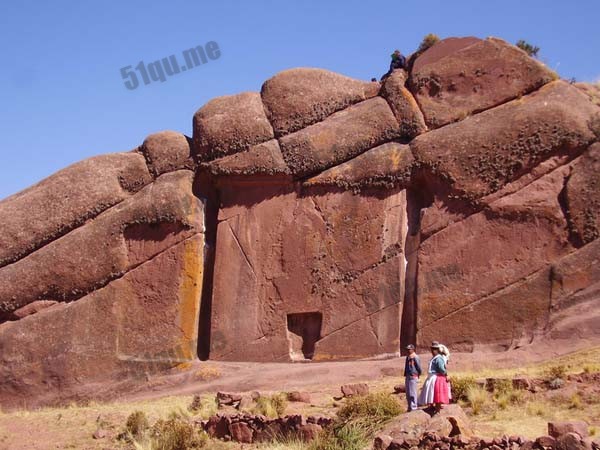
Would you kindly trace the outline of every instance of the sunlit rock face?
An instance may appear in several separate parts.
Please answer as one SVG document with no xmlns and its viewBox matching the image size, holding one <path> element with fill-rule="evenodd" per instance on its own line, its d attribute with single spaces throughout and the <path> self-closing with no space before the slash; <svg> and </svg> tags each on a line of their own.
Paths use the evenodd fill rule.
<svg viewBox="0 0 600 450">
<path fill-rule="evenodd" d="M 409 343 L 426 345 L 435 338 L 456 350 L 504 351 L 543 339 L 592 339 L 600 331 L 598 249 L 600 230 L 600 111 L 593 86 L 564 83 L 545 66 L 502 40 L 469 38 L 444 39 L 413 59 L 408 72 L 397 70 L 381 82 L 365 82 L 316 68 L 289 69 L 267 80 L 260 91 L 212 99 L 194 114 L 192 138 L 169 130 L 150 135 L 132 152 L 109 154 L 79 162 L 0 202 L 0 403 L 46 403 L 79 396 L 101 396 L 118 385 L 177 368 L 198 358 L 234 361 L 319 361 L 390 356 Z M 87 385 L 104 386 L 90 394 Z"/>
</svg>

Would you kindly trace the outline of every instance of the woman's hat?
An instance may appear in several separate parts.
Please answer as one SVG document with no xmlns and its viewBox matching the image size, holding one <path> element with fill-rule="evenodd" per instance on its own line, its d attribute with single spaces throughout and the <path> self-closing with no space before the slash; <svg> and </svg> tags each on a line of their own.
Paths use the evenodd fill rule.
<svg viewBox="0 0 600 450">
<path fill-rule="evenodd" d="M 433 341 L 430 348 L 433 349 L 439 349 L 440 347 L 440 345 L 438 341 Z"/>
<path fill-rule="evenodd" d="M 406 349 L 409 350 L 414 350 L 415 348 L 416 347 L 412 344 L 410 344 L 406 346 Z"/>
</svg>

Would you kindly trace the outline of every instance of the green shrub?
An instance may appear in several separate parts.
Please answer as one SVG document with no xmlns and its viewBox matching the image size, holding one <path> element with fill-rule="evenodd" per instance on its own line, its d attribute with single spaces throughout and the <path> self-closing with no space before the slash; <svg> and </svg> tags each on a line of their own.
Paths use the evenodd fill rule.
<svg viewBox="0 0 600 450">
<path fill-rule="evenodd" d="M 435 44 L 440 41 L 440 39 L 436 34 L 430 33 L 424 37 L 417 50 L 418 53 L 422 53 L 431 47 Z"/>
<path fill-rule="evenodd" d="M 126 421 L 125 428 L 126 433 L 135 438 L 142 436 L 149 428 L 149 423 L 146 414 L 142 411 L 136 410 L 128 416 Z"/>
<path fill-rule="evenodd" d="M 530 44 L 524 40 L 519 40 L 516 44 L 517 47 L 526 52 L 529 56 L 533 57 L 537 57 L 537 55 L 540 50 L 540 48 L 536 46 Z"/>
<path fill-rule="evenodd" d="M 470 387 L 476 387 L 477 383 L 474 377 L 468 377 L 470 376 L 462 377 L 454 377 L 454 375 L 451 379 L 452 396 L 455 401 L 467 401 L 467 392 Z"/>
<path fill-rule="evenodd" d="M 358 396 L 347 399 L 345 403 L 340 409 L 337 414 L 340 419 L 347 422 L 359 419 L 367 419 L 371 422 L 384 422 L 402 413 L 403 409 L 396 397 L 384 392 L 373 393 L 363 396 Z"/>
</svg>

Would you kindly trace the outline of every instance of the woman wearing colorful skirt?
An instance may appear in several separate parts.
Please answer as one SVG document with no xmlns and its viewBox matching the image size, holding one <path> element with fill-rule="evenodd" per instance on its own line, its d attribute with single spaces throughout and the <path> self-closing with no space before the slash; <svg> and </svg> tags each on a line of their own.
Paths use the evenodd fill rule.
<svg viewBox="0 0 600 450">
<path fill-rule="evenodd" d="M 441 410 L 443 405 L 449 403 L 449 392 L 446 367 L 446 361 L 440 350 L 440 344 L 434 341 L 431 346 L 431 350 L 433 357 L 429 363 L 428 372 L 428 376 L 424 384 L 419 397 L 419 405 L 424 405 L 433 406 L 438 413 Z"/>
</svg>

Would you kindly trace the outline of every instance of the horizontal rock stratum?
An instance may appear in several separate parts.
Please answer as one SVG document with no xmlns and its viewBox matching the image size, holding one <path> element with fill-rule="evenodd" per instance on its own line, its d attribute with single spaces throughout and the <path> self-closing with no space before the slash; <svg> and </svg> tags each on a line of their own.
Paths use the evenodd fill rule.
<svg viewBox="0 0 600 450">
<path fill-rule="evenodd" d="M 266 81 L 261 90 L 213 99 L 194 114 L 192 138 L 172 131 L 155 132 L 130 152 L 98 156 L 73 165 L 0 202 L 0 401 L 3 406 L 43 404 L 76 397 L 90 385 L 110 386 L 180 367 L 197 358 L 238 361 L 316 361 L 366 358 L 397 354 L 402 345 L 440 340 L 456 351 L 506 351 L 541 340 L 600 339 L 600 111 L 593 86 L 564 82 L 540 62 L 500 39 L 448 38 L 412 58 L 409 72 L 397 70 L 382 82 L 365 82 L 317 68 L 287 69 Z"/>
</svg>

